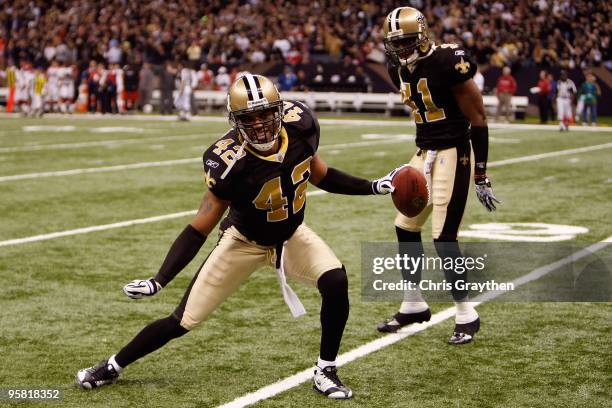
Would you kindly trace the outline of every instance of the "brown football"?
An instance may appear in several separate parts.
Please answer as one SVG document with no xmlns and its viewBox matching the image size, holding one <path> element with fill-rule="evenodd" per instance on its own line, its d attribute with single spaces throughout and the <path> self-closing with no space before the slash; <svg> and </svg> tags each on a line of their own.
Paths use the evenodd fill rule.
<svg viewBox="0 0 612 408">
<path fill-rule="evenodd" d="M 426 179 L 420 171 L 410 166 L 403 167 L 393 178 L 392 184 L 395 188 L 392 197 L 394 204 L 401 213 L 408 217 L 413 217 L 419 214 L 426 207 L 428 200 L 428 192 Z"/>
</svg>

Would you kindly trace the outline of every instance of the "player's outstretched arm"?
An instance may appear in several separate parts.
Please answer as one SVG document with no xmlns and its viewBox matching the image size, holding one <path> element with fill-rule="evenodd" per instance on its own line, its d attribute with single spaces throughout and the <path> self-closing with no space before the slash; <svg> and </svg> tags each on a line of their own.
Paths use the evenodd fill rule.
<svg viewBox="0 0 612 408">
<path fill-rule="evenodd" d="M 310 182 L 319 188 L 328 192 L 332 193 L 350 195 L 364 195 L 387 194 L 393 191 L 389 174 L 382 178 L 373 181 L 353 176 L 334 168 L 328 166 L 317 154 L 311 161 L 310 172 L 311 170 Z"/>
<path fill-rule="evenodd" d="M 471 124 L 471 140 L 474 153 L 475 162 L 475 169 L 474 178 L 477 197 L 482 204 L 487 210 L 492 211 L 496 209 L 495 202 L 500 203 L 493 193 L 490 180 L 487 176 L 486 169 L 488 157 L 489 140 L 486 116 L 481 94 L 473 79 L 471 79 L 457 85 L 452 88 L 453 93 L 459 107 Z"/>
<path fill-rule="evenodd" d="M 160 269 L 154 278 L 143 280 L 134 280 L 123 287 L 124 293 L 129 297 L 135 299 L 155 295 L 175 277 L 197 254 L 207 237 L 219 221 L 230 203 L 217 197 L 209 191 L 204 195 L 196 216 L 179 235 L 172 245 Z"/>
</svg>

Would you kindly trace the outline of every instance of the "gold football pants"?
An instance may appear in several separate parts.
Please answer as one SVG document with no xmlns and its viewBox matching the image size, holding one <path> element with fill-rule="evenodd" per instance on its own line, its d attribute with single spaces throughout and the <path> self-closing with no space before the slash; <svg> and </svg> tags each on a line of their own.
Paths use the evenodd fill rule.
<svg viewBox="0 0 612 408">
<path fill-rule="evenodd" d="M 431 196 L 427 207 L 418 215 L 414 217 L 407 217 L 400 213 L 396 216 L 395 225 L 400 228 L 412 232 L 421 232 L 422 228 L 428 218 L 432 213 L 432 238 L 444 241 L 451 241 L 456 240 L 467 200 L 473 168 L 473 155 L 469 141 L 459 146 L 442 150 L 435 151 L 435 159 L 431 165 L 431 183 L 429 187 Z M 427 156 L 433 154 L 419 148 L 408 164 L 424 173 L 427 165 Z"/>
<path fill-rule="evenodd" d="M 239 288 L 242 283 L 257 269 L 264 266 L 274 266 L 276 254 L 275 248 L 271 246 L 261 246 L 243 236 L 234 226 L 224 231 L 216 246 L 193 279 L 174 315 L 185 329 L 190 330 L 208 318 L 217 307 Z M 284 269 L 287 275 L 309 284 L 316 285 L 319 278 L 326 272 L 333 269 L 342 268 L 342 264 L 327 244 L 313 231 L 302 223 L 287 242 L 283 251 Z"/>
</svg>

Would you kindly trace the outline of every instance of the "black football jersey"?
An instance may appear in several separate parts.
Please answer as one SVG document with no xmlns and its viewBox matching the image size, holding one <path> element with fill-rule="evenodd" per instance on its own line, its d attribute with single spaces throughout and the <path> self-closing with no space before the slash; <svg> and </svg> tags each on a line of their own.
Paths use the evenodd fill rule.
<svg viewBox="0 0 612 408">
<path fill-rule="evenodd" d="M 281 145 L 278 153 L 265 157 L 247 145 L 241 155 L 237 156 L 243 140 L 236 130 L 232 129 L 210 147 L 203 155 L 205 181 L 209 189 L 219 198 L 231 202 L 228 215 L 221 223 L 222 230 L 232 226 L 249 239 L 261 245 L 276 245 L 289 239 L 303 220 L 306 201 L 306 189 L 310 174 L 310 162 L 318 148 L 320 130 L 316 116 L 303 104 L 296 101 L 285 101 L 282 123 L 282 128 L 279 138 Z M 233 167 L 223 176 L 232 160 L 237 160 Z"/>
<path fill-rule="evenodd" d="M 412 108 L 417 129 L 416 136 L 416 143 L 419 148 L 426 149 L 443 149 L 457 146 L 469 138 L 469 122 L 460 109 L 451 91 L 452 87 L 470 79 L 475 75 L 477 67 L 476 63 L 466 50 L 455 44 L 442 44 L 435 47 L 431 55 L 420 60 L 410 68 L 389 66 L 389 73 L 394 83 L 400 90 L 404 102 Z"/>
</svg>

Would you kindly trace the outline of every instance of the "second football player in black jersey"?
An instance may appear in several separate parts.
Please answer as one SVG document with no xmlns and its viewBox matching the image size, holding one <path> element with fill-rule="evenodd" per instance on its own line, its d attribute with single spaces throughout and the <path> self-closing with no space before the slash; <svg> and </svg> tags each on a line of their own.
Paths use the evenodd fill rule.
<svg viewBox="0 0 612 408">
<path fill-rule="evenodd" d="M 282 294 L 293 315 L 304 314 L 302 303 L 285 280 L 288 275 L 317 287 L 322 296 L 320 353 L 314 372 L 314 388 L 328 397 L 342 399 L 352 397 L 352 390 L 341 383 L 336 373 L 335 362 L 349 310 L 347 277 L 344 267 L 326 243 L 303 222 L 306 203 L 306 189 L 308 181 L 329 192 L 354 195 L 386 194 L 392 192 L 391 180 L 397 169 L 380 179 L 370 181 L 352 176 L 327 166 L 317 153 L 319 142 L 319 126 L 314 114 L 302 103 L 282 100 L 273 82 L 264 77 L 247 73 L 236 80 L 228 91 L 228 109 L 232 129 L 210 147 L 204 154 L 204 179 L 208 187 L 196 216 L 174 242 L 156 276 L 152 279 L 131 281 L 123 290 L 131 299 L 154 295 L 172 280 L 194 257 L 229 207 L 229 212 L 222 222 L 220 239 L 193 279 L 178 307 L 172 314 L 148 325 L 115 355 L 93 367 L 80 370 L 77 374 L 77 382 L 82 388 L 89 389 L 113 382 L 126 366 L 161 347 L 169 341 L 185 334 L 202 322 L 258 268 L 267 265 L 275 265 Z"/>
<path fill-rule="evenodd" d="M 424 15 L 413 7 L 399 7 L 388 14 L 383 26 L 385 50 L 388 58 L 389 75 L 400 91 L 404 103 L 411 107 L 417 129 L 416 139 L 417 151 L 409 164 L 422 171 L 428 183 L 429 203 L 425 210 L 414 218 L 398 214 L 395 221 L 397 238 L 400 243 L 410 243 L 399 247 L 410 256 L 419 257 L 423 254 L 421 230 L 428 217 L 432 214 L 432 233 L 437 251 L 442 258 L 461 256 L 457 242 L 457 236 L 467 199 L 472 171 L 479 201 L 490 211 L 495 210 L 496 199 L 486 174 L 488 151 L 488 131 L 482 97 L 472 78 L 476 71 L 476 64 L 467 51 L 455 44 L 436 44 L 432 41 Z M 419 290 L 405 292 L 400 309 L 395 315 L 378 326 L 380 332 L 394 332 L 405 325 L 429 320 L 431 313 Z M 467 291 L 453 290 L 452 294 L 456 304 L 455 330 L 449 341 L 450 344 L 463 344 L 472 340 L 480 325 L 479 315 L 468 300 Z M 421 270 L 414 273 L 402 272 L 404 279 L 418 283 L 421 279 Z M 458 275 L 449 269 L 445 274 L 448 281 L 454 282 Z"/>
</svg>

